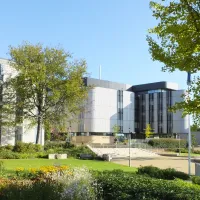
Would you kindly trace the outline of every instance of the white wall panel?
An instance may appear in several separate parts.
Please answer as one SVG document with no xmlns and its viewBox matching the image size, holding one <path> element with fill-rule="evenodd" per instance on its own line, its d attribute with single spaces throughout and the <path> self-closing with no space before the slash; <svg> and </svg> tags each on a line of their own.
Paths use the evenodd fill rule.
<svg viewBox="0 0 200 200">
<path fill-rule="evenodd" d="M 163 94 L 163 112 L 162 110 L 163 114 L 163 133 L 167 133 L 167 105 L 166 107 L 167 103 L 167 98 L 166 100 L 167 96 L 167 93 L 165 92 L 161 93 Z"/>
<path fill-rule="evenodd" d="M 158 131 L 158 100 L 157 97 L 158 99 L 158 95 L 156 92 L 154 95 L 154 132 L 157 133 Z"/>
<path fill-rule="evenodd" d="M 145 108 L 146 112 L 145 110 L 146 114 L 145 112 L 146 118 L 146 124 L 149 124 L 149 94 L 145 94 Z"/>
<path fill-rule="evenodd" d="M 173 132 L 176 133 L 188 133 L 188 126 L 189 128 L 188 123 L 188 116 L 187 116 L 183 118 L 182 117 L 182 111 L 176 111 L 176 113 L 173 113 Z M 173 105 L 177 102 L 183 101 L 182 95 L 186 92 L 183 90 L 179 90 L 177 91 L 173 91 L 172 94 L 172 103 Z"/>
</svg>

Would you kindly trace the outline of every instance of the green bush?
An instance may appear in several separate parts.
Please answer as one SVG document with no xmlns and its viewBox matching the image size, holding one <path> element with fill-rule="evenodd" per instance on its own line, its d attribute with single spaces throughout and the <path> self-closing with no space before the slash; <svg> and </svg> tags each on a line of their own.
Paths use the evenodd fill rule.
<svg viewBox="0 0 200 200">
<path fill-rule="evenodd" d="M 13 151 L 11 150 L 13 150 L 13 146 L 9 144 L 8 145 L 2 146 L 0 146 L 0 151 L 7 150 Z"/>
<path fill-rule="evenodd" d="M 143 175 L 147 175 L 151 177 L 160 179 L 173 180 L 177 178 L 184 180 L 189 180 L 190 178 L 191 177 L 187 174 L 183 172 L 177 171 L 176 170 L 171 168 L 165 169 L 161 169 L 156 167 L 150 166 L 146 166 L 138 168 L 137 174 Z"/>
<path fill-rule="evenodd" d="M 152 139 L 148 141 L 148 144 L 153 147 L 158 148 L 164 148 L 168 149 L 172 148 L 176 149 L 179 148 L 179 140 L 175 139 L 167 138 L 162 138 L 158 139 Z M 186 140 L 182 139 L 180 141 L 180 148 L 186 148 L 187 142 Z"/>
<path fill-rule="evenodd" d="M 43 150 L 42 146 L 38 144 L 29 143 L 17 142 L 14 147 L 13 150 L 14 152 L 23 153 L 32 153 L 39 152 Z"/>
<path fill-rule="evenodd" d="M 140 199 L 147 200 L 200 200 L 200 187 L 180 180 L 172 180 L 174 181 L 156 179 L 145 176 L 139 175 L 133 173 L 114 171 L 105 171 L 103 172 L 99 172 L 94 175 L 97 179 L 97 185 L 99 197 L 97 198 L 107 200 L 113 199 L 118 200 L 142 200 Z"/>
<path fill-rule="evenodd" d="M 0 159 L 20 159 L 20 155 L 17 153 L 13 152 L 9 150 L 2 150 L 4 151 L 0 151 Z"/>
<path fill-rule="evenodd" d="M 74 145 L 70 143 L 68 143 L 64 141 L 47 141 L 46 143 L 45 141 L 44 150 L 55 149 L 60 148 L 67 149 L 65 148 L 70 148 L 74 147 Z"/>
<path fill-rule="evenodd" d="M 72 145 L 68 146 L 65 142 L 47 142 L 45 145 L 44 149 L 45 149 L 47 153 L 65 153 L 70 157 L 78 158 L 80 154 L 91 154 L 93 157 L 94 159 L 96 156 L 96 154 L 90 150 L 87 146 L 76 146 Z"/>
<path fill-rule="evenodd" d="M 15 184 L 17 183 L 10 184 L 5 187 L 2 187 L 0 190 L 0 199 L 3 200 L 37 200 L 50 200 L 61 199 L 60 190 L 60 185 L 54 183 L 53 185 L 51 182 L 36 182 L 32 184 Z"/>
<path fill-rule="evenodd" d="M 200 177 L 198 176 L 193 176 L 192 179 L 192 183 L 200 185 Z"/>
</svg>

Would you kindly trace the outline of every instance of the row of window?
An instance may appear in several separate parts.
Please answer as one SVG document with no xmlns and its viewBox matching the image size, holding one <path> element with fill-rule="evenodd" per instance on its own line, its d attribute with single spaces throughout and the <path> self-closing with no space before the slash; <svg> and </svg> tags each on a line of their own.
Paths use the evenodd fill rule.
<svg viewBox="0 0 200 200">
<path fill-rule="evenodd" d="M 140 133 L 141 131 L 142 133 L 146 126 L 146 123 L 150 123 L 152 128 L 156 128 L 154 126 L 154 118 L 155 114 L 157 115 L 158 124 L 157 125 L 158 133 L 162 133 L 163 131 L 163 92 L 167 92 L 166 106 L 167 108 L 171 107 L 172 103 L 172 93 L 171 91 L 159 90 L 153 91 L 148 91 L 149 109 L 148 113 L 146 111 L 146 101 L 145 96 L 146 98 L 146 93 L 140 93 L 140 95 L 136 96 L 135 103 L 136 108 L 135 109 L 135 117 L 136 125 L 135 127 Z M 170 133 L 172 132 L 173 128 L 173 114 L 167 111 L 167 132 Z M 154 93 L 158 93 L 157 96 L 157 112 L 155 113 L 154 110 L 154 97 L 155 99 Z M 148 122 L 146 122 L 146 115 L 147 113 L 148 115 Z"/>
</svg>

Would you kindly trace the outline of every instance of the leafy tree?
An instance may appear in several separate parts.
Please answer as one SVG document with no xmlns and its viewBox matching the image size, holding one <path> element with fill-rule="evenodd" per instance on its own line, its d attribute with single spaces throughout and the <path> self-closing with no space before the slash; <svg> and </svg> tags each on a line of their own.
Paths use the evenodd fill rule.
<svg viewBox="0 0 200 200">
<path fill-rule="evenodd" d="M 151 134 L 152 136 L 153 132 L 150 124 L 148 124 L 146 125 L 145 134 L 146 138 L 149 138 L 150 136 Z"/>
<path fill-rule="evenodd" d="M 191 127 L 191 131 L 195 132 L 200 130 L 200 128 L 196 125 L 198 124 L 195 124 L 191 125 L 190 129 Z"/>
<path fill-rule="evenodd" d="M 194 147 L 196 147 L 198 143 L 197 144 L 197 140 L 196 137 L 193 133 L 191 138 L 192 142 L 192 149 L 194 152 Z"/>
<path fill-rule="evenodd" d="M 116 124 L 115 124 L 112 129 L 113 129 L 114 136 L 116 137 L 117 133 L 121 132 L 120 131 L 120 126 L 119 126 Z"/>
<path fill-rule="evenodd" d="M 169 1 L 163 0 L 159 0 L 150 2 L 150 7 L 153 13 L 153 16 L 158 22 L 157 26 L 149 30 L 149 36 L 148 34 L 147 39 L 149 46 L 149 50 L 151 54 L 153 60 L 158 61 L 164 64 L 162 70 L 164 71 L 173 72 L 177 70 L 195 73 L 200 70 L 200 39 L 199 35 L 200 29 L 200 0 L 173 0 Z M 182 102 L 177 103 L 173 108 L 174 111 L 178 109 L 183 109 L 183 114 L 185 115 L 189 113 L 194 115 L 195 122 L 199 122 L 200 110 L 200 77 L 196 75 L 196 78 L 192 82 L 191 87 L 187 90 L 193 95 L 189 98 L 186 98 L 187 93 L 183 97 L 187 99 Z M 157 38 L 153 36 L 157 36 Z"/>
<path fill-rule="evenodd" d="M 16 94 L 17 98 L 15 108 L 18 113 L 16 119 L 16 123 L 21 123 L 26 118 L 30 123 L 30 125 L 37 125 L 36 143 L 38 143 L 41 132 L 41 129 L 45 124 L 58 129 L 66 126 L 67 121 L 71 121 L 75 115 L 83 109 L 85 99 L 87 98 L 88 90 L 89 88 L 84 85 L 83 77 L 86 72 L 86 62 L 83 60 L 77 61 L 73 61 L 71 55 L 60 48 L 56 48 L 44 47 L 40 44 L 33 45 L 25 42 L 23 45 L 16 47 L 10 47 L 11 65 L 18 73 L 17 77 L 12 78 L 10 82 Z"/>
</svg>

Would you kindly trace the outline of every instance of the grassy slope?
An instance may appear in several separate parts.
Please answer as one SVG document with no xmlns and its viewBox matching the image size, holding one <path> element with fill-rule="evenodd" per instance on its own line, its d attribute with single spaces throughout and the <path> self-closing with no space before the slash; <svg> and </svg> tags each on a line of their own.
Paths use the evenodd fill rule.
<svg viewBox="0 0 200 200">
<path fill-rule="evenodd" d="M 85 166 L 89 168 L 90 169 L 102 171 L 103 170 L 107 170 L 120 169 L 126 171 L 134 171 L 137 169 L 136 168 L 125 166 L 109 162 L 102 161 L 88 160 L 81 160 L 70 158 L 69 158 L 65 160 L 58 160 L 38 159 L 16 159 L 2 160 L 4 164 L 6 170 L 11 172 L 15 170 L 18 167 L 24 167 L 25 169 L 32 168 L 30 167 L 38 168 L 41 166 L 47 166 L 59 164 L 62 165 L 67 165 L 73 167 L 80 167 Z"/>
</svg>

